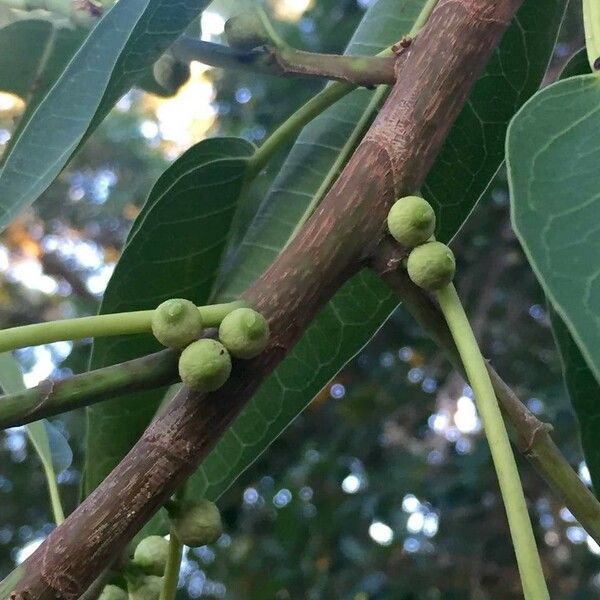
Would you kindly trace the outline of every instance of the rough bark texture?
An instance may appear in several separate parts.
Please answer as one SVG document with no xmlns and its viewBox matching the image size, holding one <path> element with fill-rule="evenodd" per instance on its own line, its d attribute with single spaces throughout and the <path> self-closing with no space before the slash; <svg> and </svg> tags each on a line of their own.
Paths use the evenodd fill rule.
<svg viewBox="0 0 600 600">
<path fill-rule="evenodd" d="M 265 377 L 275 368 L 325 302 L 363 263 L 384 236 L 385 217 L 394 198 L 420 187 L 474 82 L 522 0 L 441 0 L 421 35 L 397 59 L 397 83 L 371 129 L 318 210 L 276 261 L 246 293 L 244 298 L 268 318 L 272 332 L 269 348 L 256 360 L 236 364 L 230 382 L 218 392 L 202 397 L 183 389 L 172 402 L 170 409 L 153 423 L 132 450 L 97 489 L 91 494 L 22 566 L 22 576 L 10 597 L 15 600 L 76 599 L 205 457 Z"/>
</svg>

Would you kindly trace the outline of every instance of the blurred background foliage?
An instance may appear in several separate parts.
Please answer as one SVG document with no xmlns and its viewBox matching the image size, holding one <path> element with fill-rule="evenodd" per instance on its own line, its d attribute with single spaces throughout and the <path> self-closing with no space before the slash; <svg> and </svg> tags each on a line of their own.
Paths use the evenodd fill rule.
<svg viewBox="0 0 600 600">
<path fill-rule="evenodd" d="M 178 598 L 287 599 L 305 598 L 450 600 L 519 598 L 519 583 L 506 522 L 488 450 L 469 390 L 400 307 L 376 337 L 220 500 L 227 531 L 215 545 L 186 552 Z M 3 327 L 95 313 L 129 229 L 154 181 L 173 159 L 192 144 L 212 135 L 239 135 L 259 145 L 268 133 L 321 87 L 315 82 L 267 78 L 248 73 L 226 73 L 193 63 L 190 78 L 171 98 L 136 90 L 129 91 L 41 200 L 0 237 L 0 322 Z M 458 285 L 485 353 L 535 414 L 554 425 L 554 438 L 587 484 L 590 478 L 581 456 L 577 426 L 564 389 L 543 297 L 510 228 L 507 189 L 501 174 L 453 245 L 459 261 Z M 521 460 L 522 475 L 553 599 L 600 599 L 600 550 L 526 462 Z M 21 427 L 0 433 L 0 578 L 31 553 L 53 526 L 42 469 Z M 306 50 L 340 52 L 370 2 L 366 0 L 270 0 L 268 4 L 288 42 Z M 29 348 L 17 353 L 29 387 L 48 377 L 60 378 L 85 370 L 90 341 Z M 69 438 L 75 457 L 72 467 L 58 475 L 66 512 L 76 505 L 81 475 L 84 417 L 81 410 L 51 421 Z M 552 79 L 565 59 L 582 44 L 578 3 L 571 3 L 548 78 Z M 202 37 L 221 42 L 224 20 L 238 9 L 236 0 L 217 0 L 202 16 Z M 0 96 L 0 151 L 9 143 L 25 104 L 19 97 L 4 92 Z M 259 179 L 252 192 L 257 203 L 279 167 L 281 155 Z M 0 15 L 2 26 L 16 16 L 4 10 Z"/>
</svg>

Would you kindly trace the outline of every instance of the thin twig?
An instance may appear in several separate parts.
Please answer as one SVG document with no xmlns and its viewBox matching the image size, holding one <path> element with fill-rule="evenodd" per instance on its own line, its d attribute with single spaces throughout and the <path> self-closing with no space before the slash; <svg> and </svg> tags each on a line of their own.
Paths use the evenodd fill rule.
<svg viewBox="0 0 600 600">
<path fill-rule="evenodd" d="M 488 362 L 488 369 L 498 401 L 513 441 L 521 452 L 526 456 L 549 485 L 551 490 L 559 496 L 592 538 L 600 544 L 600 503 L 580 479 L 577 474 L 562 454 L 550 436 L 551 426 L 542 422 L 528 410 Z M 385 242 L 372 261 L 371 266 L 398 296 L 399 300 L 420 324 L 424 330 L 446 354 L 450 362 L 459 373 L 464 374 L 461 360 L 447 325 L 439 308 L 429 295 L 412 283 L 404 269 L 398 268 L 405 253 L 393 244 Z"/>
<path fill-rule="evenodd" d="M 234 70 L 248 71 L 281 77 L 305 77 L 335 80 L 358 86 L 365 86 L 369 87 L 380 84 L 393 84 L 395 80 L 394 66 L 395 61 L 393 56 L 352 56 L 314 53 L 306 52 L 287 47 L 280 48 L 265 46 L 249 51 L 241 51 L 222 45 L 183 36 L 176 41 L 171 48 L 173 55 L 182 62 L 197 61 L 211 66 Z"/>
</svg>

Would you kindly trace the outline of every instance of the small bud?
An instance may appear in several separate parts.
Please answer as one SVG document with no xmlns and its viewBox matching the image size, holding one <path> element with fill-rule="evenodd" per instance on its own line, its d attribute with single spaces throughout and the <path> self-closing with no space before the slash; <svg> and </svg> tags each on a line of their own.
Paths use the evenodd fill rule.
<svg viewBox="0 0 600 600">
<path fill-rule="evenodd" d="M 248 308 L 241 308 L 233 311 L 224 318 L 219 328 L 219 339 L 228 350 L 232 356 L 242 359 L 250 359 L 255 357 L 265 349 L 269 339 L 269 325 L 265 318 L 255 310 Z"/>
<path fill-rule="evenodd" d="M 140 541 L 135 550 L 132 562 L 148 575 L 163 576 L 166 565 L 169 549 L 169 542 L 161 536 L 154 535 L 145 538 Z"/>
<path fill-rule="evenodd" d="M 162 303 L 156 308 L 152 317 L 152 331 L 157 340 L 166 347 L 180 349 L 184 348 L 197 339 L 201 335 L 203 327 L 202 319 L 199 311 L 193 302 L 183 299 L 171 299 Z"/>
<path fill-rule="evenodd" d="M 222 534 L 223 528 L 220 513 L 216 504 L 207 500 L 203 499 L 192 502 L 184 502 L 181 506 L 177 507 L 175 514 L 171 517 L 171 523 L 177 536 L 183 544 L 192 547 L 197 547 L 216 542 Z"/>
<path fill-rule="evenodd" d="M 167 94 L 175 94 L 182 85 L 187 82 L 190 76 L 190 69 L 189 65 L 180 61 L 169 52 L 167 52 L 160 57 L 153 65 L 153 76 L 156 81 L 164 90 Z"/>
<path fill-rule="evenodd" d="M 393 205 L 388 214 L 387 221 L 389 230 L 394 239 L 405 246 L 410 247 L 414 247 L 424 243 L 434 234 L 436 221 L 433 209 L 429 203 L 423 198 L 416 196 L 407 196 L 400 199 Z"/>
<path fill-rule="evenodd" d="M 455 272 L 455 259 L 453 254 L 449 247 L 439 242 L 434 241 L 423 244 L 413 249 L 408 257 L 407 268 L 410 279 L 418 286 L 431 291 L 440 289 L 451 283 Z"/>
<path fill-rule="evenodd" d="M 227 20 L 224 27 L 227 41 L 230 47 L 236 50 L 247 52 L 261 46 L 269 44 L 271 41 L 263 23 L 259 17 L 255 12 L 250 12 L 246 13 L 242 13 Z"/>
<path fill-rule="evenodd" d="M 165 579 L 162 577 L 152 575 L 148 575 L 129 582 L 128 583 L 129 600 L 159 600 Z"/>
<path fill-rule="evenodd" d="M 232 370 L 231 358 L 225 347 L 218 341 L 211 339 L 202 339 L 189 345 L 182 353 L 179 360 L 179 372 L 182 382 L 187 386 L 199 392 L 209 392 L 220 388 L 228 379 Z"/>
<path fill-rule="evenodd" d="M 98 599 L 99 600 L 128 600 L 129 598 L 128 593 L 121 588 L 115 585 L 109 584 L 104 587 L 102 592 Z"/>
</svg>

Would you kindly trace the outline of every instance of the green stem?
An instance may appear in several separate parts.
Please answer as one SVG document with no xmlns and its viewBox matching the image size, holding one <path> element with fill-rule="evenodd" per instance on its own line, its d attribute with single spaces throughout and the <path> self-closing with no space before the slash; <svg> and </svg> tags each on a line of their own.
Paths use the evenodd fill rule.
<svg viewBox="0 0 600 600">
<path fill-rule="evenodd" d="M 330 85 L 317 94 L 301 107 L 293 114 L 269 136 L 249 161 L 248 168 L 248 179 L 252 179 L 263 169 L 280 147 L 292 141 L 303 127 L 336 102 L 352 91 L 356 86 L 346 83 L 337 82 Z"/>
<path fill-rule="evenodd" d="M 90 337 L 101 337 L 132 334 L 147 333 L 151 331 L 151 323 L 153 310 L 109 314 L 47 322 L 0 330 L 0 353 L 19 348 L 61 341 L 82 339 Z M 228 313 L 244 305 L 241 301 L 230 303 L 198 307 L 206 327 L 217 326 Z"/>
<path fill-rule="evenodd" d="M 437 292 L 437 298 L 456 344 L 476 400 L 490 448 L 506 510 L 526 600 L 542 600 L 550 598 L 546 585 L 524 496 L 515 460 L 487 368 L 466 315 L 453 284 Z"/>
<path fill-rule="evenodd" d="M 115 365 L 84 373 L 56 382 L 46 381 L 35 387 L 12 393 L 0 397 L 0 429 L 22 425 L 126 394 L 132 392 L 160 388 L 179 381 L 177 370 L 178 353 L 172 349 L 163 351 Z"/>
<path fill-rule="evenodd" d="M 374 115 L 389 93 L 389 85 L 378 86 L 365 111 L 356 125 L 326 177 L 313 197 L 289 238 L 288 243 L 292 240 L 310 217 L 354 151 L 364 132 L 369 125 Z M 408 34 L 409 38 L 415 36 L 423 28 L 436 5 L 439 0 L 428 0 L 418 16 Z M 388 47 L 375 56 L 382 57 L 389 56 L 393 53 L 392 47 Z M 321 93 L 336 87 L 347 84 L 336 83 L 331 85 Z M 271 139 L 270 137 L 261 148 L 259 153 Z M 312 99 L 318 99 L 319 94 Z M 265 153 L 269 154 L 268 148 Z M 276 132 L 271 137 L 275 136 Z"/>
<path fill-rule="evenodd" d="M 65 519 L 64 513 L 61 501 L 56 478 L 56 474 L 52 460 L 50 447 L 45 424 L 39 421 L 29 425 L 26 429 L 29 438 L 36 451 L 41 462 L 48 488 L 50 502 L 54 520 L 58 527 Z"/>
<path fill-rule="evenodd" d="M 389 90 L 387 86 L 382 85 L 377 88 L 366 109 L 354 128 L 329 171 L 300 218 L 290 236 L 287 243 L 289 244 L 305 224 L 321 201 L 335 180 L 362 138 L 364 133 L 371 121 L 375 112 L 387 95 Z"/>
<path fill-rule="evenodd" d="M 44 469 L 50 497 L 50 502 L 54 520 L 57 526 L 61 525 L 64 522 L 65 518 L 64 512 L 61 501 L 55 474 L 53 468 L 50 472 L 44 463 Z"/>
<path fill-rule="evenodd" d="M 175 600 L 182 556 L 183 546 L 171 526 L 169 537 L 169 551 L 165 570 L 163 587 L 161 591 L 160 600 Z"/>
<path fill-rule="evenodd" d="M 261 4 L 255 4 L 253 8 L 262 24 L 269 38 L 273 44 L 277 48 L 283 48 L 287 47 L 285 40 L 278 34 L 263 7 Z"/>
<path fill-rule="evenodd" d="M 585 35 L 586 48 L 589 64 L 592 71 L 597 71 L 599 67 L 598 62 L 600 58 L 600 2 L 597 0 L 583 0 L 583 16 Z"/>
</svg>

